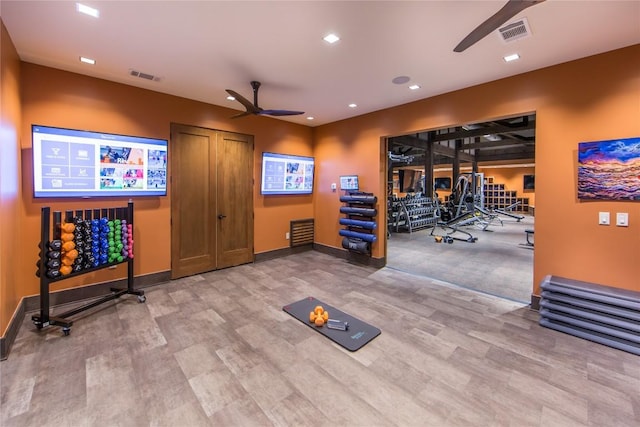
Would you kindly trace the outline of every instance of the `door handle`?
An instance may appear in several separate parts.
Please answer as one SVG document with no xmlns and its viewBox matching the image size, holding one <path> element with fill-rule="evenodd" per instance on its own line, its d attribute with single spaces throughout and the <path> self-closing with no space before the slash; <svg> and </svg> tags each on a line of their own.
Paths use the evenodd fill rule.
<svg viewBox="0 0 640 427">
<path fill-rule="evenodd" d="M 220 214 L 218 215 L 218 219 L 221 219 L 219 220 L 226 218 L 226 215 Z"/>
</svg>

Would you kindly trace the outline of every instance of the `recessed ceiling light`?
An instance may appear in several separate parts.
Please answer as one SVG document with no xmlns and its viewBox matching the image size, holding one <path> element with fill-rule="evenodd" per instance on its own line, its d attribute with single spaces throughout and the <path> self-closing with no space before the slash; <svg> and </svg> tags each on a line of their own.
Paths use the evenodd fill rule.
<svg viewBox="0 0 640 427">
<path fill-rule="evenodd" d="M 307 120 L 314 120 L 314 117 L 313 116 L 309 116 L 308 115 Z"/>
<path fill-rule="evenodd" d="M 76 3 L 76 10 L 81 13 L 97 18 L 99 17 L 99 10 L 85 5 L 80 3 Z"/>
<path fill-rule="evenodd" d="M 517 54 L 513 54 L 505 56 L 503 58 L 505 62 L 509 62 L 514 61 L 520 58 L 519 54 L 515 53 Z"/>
<path fill-rule="evenodd" d="M 411 90 L 416 90 L 420 88 L 421 88 L 421 86 L 416 84 L 412 84 L 414 85 L 410 85 L 409 88 Z"/>
<path fill-rule="evenodd" d="M 332 44 L 340 40 L 340 38 L 336 35 L 332 33 L 324 37 L 323 40 L 324 40 L 329 43 Z"/>
<path fill-rule="evenodd" d="M 350 108 L 356 108 L 357 106 L 357 104 L 353 103 L 352 103 L 348 105 Z"/>
<path fill-rule="evenodd" d="M 95 65 L 96 61 L 93 59 L 81 56 L 80 57 L 80 61 L 87 64 L 94 65 Z"/>
<path fill-rule="evenodd" d="M 225 98 L 230 101 L 235 101 L 235 97 L 234 97 L 230 95 Z"/>
</svg>

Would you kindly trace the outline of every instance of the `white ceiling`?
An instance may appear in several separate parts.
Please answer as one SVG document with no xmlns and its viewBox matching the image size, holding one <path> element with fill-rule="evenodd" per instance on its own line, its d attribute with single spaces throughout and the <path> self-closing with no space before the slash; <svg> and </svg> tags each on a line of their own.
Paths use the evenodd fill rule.
<svg viewBox="0 0 640 427">
<path fill-rule="evenodd" d="M 316 126 L 560 63 L 640 43 L 640 0 L 548 0 L 525 10 L 513 18 L 527 17 L 533 36 L 505 44 L 496 31 L 462 53 L 454 53 L 453 48 L 474 28 L 502 7 L 505 1 L 108 1 L 87 0 L 83 3 L 101 10 L 98 19 L 77 13 L 73 1 L 19 1 L 1 0 L 0 14 L 22 60 L 221 106 L 242 110 L 240 103 L 227 100 L 225 89 L 232 89 L 252 100 L 251 80 L 261 81 L 259 104 L 266 109 L 303 110 L 306 114 L 282 119 L 310 126 Z M 396 76 L 407 76 L 422 89 L 410 91 L 407 84 L 397 85 L 391 82 Z M 161 80 L 153 82 L 129 76 L 130 69 L 159 76 Z M 331 31 L 342 37 L 338 43 L 329 46 L 322 38 Z M 521 55 L 520 61 L 505 64 L 502 57 L 515 51 Z M 78 62 L 81 55 L 97 59 L 96 65 L 92 66 Z M 348 103 L 356 103 L 358 108 L 349 108 Z"/>
</svg>

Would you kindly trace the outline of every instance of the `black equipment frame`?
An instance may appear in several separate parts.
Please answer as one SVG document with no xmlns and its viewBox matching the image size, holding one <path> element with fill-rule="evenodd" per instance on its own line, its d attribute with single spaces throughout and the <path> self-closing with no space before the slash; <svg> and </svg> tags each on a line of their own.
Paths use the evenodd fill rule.
<svg viewBox="0 0 640 427">
<path fill-rule="evenodd" d="M 143 290 L 134 290 L 134 259 L 128 257 L 120 262 L 112 262 L 54 278 L 48 277 L 46 273 L 47 269 L 47 246 L 51 237 L 58 240 L 61 235 L 62 211 L 54 211 L 52 215 L 50 207 L 42 207 L 41 212 L 41 230 L 39 266 L 40 290 L 40 315 L 32 315 L 32 320 L 39 330 L 47 326 L 61 326 L 64 335 L 69 335 L 73 321 L 68 318 L 86 310 L 116 299 L 126 294 L 137 295 L 138 300 L 141 304 L 146 301 Z M 73 277 L 111 267 L 123 263 L 127 263 L 127 287 L 123 289 L 119 288 L 111 288 L 111 293 L 87 304 L 54 316 L 50 316 L 50 284 Z M 111 220 L 118 219 L 126 219 L 127 223 L 133 225 L 134 204 L 131 200 L 126 207 L 79 210 L 74 210 L 65 211 L 65 221 L 70 222 L 74 216 L 85 219 L 96 219 L 105 217 Z M 51 221 L 53 217 L 53 233 L 51 229 Z"/>
</svg>

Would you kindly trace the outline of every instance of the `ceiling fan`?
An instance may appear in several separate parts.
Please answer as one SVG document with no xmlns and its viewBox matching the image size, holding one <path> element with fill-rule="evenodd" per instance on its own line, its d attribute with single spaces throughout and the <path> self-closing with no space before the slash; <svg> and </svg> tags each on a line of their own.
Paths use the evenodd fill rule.
<svg viewBox="0 0 640 427">
<path fill-rule="evenodd" d="M 479 41 L 492 32 L 497 29 L 503 24 L 520 12 L 546 0 L 509 0 L 499 11 L 482 23 L 468 35 L 454 48 L 454 52 L 462 52 Z"/>
<path fill-rule="evenodd" d="M 226 91 L 245 107 L 246 111 L 232 117 L 235 118 L 251 115 L 287 116 L 304 114 L 304 112 L 300 111 L 283 110 L 273 109 L 266 110 L 258 106 L 258 90 L 262 84 L 257 81 L 251 81 L 250 83 L 253 89 L 254 98 L 254 102 L 252 103 L 241 95 L 234 91 L 226 88 Z"/>
</svg>

